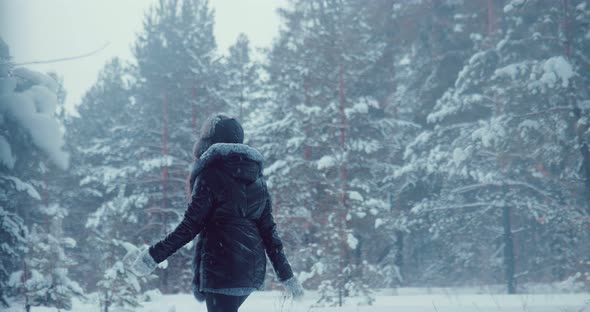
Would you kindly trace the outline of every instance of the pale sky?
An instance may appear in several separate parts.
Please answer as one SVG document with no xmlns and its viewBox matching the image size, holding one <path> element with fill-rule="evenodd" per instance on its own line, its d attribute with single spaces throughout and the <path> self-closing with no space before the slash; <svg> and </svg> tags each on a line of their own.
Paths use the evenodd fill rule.
<svg viewBox="0 0 590 312">
<path fill-rule="evenodd" d="M 0 35 L 8 44 L 15 63 L 55 59 L 88 53 L 108 43 L 108 47 L 98 53 L 86 58 L 51 64 L 31 65 L 26 66 L 43 72 L 54 71 L 64 77 L 64 84 L 68 94 L 66 104 L 69 110 L 78 103 L 85 91 L 94 83 L 98 72 L 109 58 L 118 56 L 129 60 L 132 56 L 130 48 L 135 39 L 136 34 L 141 31 L 144 11 L 158 0 L 0 0 Z M 287 0 L 209 0 L 216 13 L 216 24 L 215 33 L 219 50 L 224 53 L 242 31 L 249 37 L 253 47 L 269 47 L 278 32 L 280 20 L 276 13 L 278 7 L 285 4 Z"/>
</svg>

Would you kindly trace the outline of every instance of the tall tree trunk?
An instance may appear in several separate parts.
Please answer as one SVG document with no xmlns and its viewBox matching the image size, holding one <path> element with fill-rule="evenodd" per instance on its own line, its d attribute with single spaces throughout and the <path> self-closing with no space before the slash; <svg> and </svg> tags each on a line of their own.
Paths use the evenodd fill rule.
<svg viewBox="0 0 590 312">
<path fill-rule="evenodd" d="M 394 265 L 396 270 L 396 274 L 400 285 L 403 285 L 404 279 L 403 280 L 402 270 L 404 262 L 403 260 L 404 240 L 404 232 L 396 229 L 395 234 L 395 248 Z"/>
<path fill-rule="evenodd" d="M 344 157 L 346 157 L 347 148 L 346 147 L 346 128 L 347 122 L 345 112 L 345 103 L 344 88 L 343 73 L 341 68 L 339 83 L 340 112 L 341 123 L 340 130 L 340 139 L 341 149 Z M 348 170 L 347 163 L 346 159 L 343 159 L 341 170 L 342 186 L 341 202 L 343 207 L 343 211 L 346 212 L 347 189 L 348 177 Z"/>
<path fill-rule="evenodd" d="M 191 126 L 193 135 L 195 136 L 197 135 L 196 114 L 196 104 L 197 94 L 196 85 L 193 85 L 192 90 L 191 116 Z M 190 181 L 191 173 L 193 173 L 189 171 L 186 180 L 187 180 L 186 185 L 186 197 L 187 203 L 190 199 L 190 198 L 192 190 L 190 186 Z M 194 159 L 194 154 L 193 157 Z"/>
<path fill-rule="evenodd" d="M 346 218 L 347 212 L 347 194 L 348 172 L 347 164 L 345 159 L 343 158 L 341 168 L 341 194 L 340 198 L 341 204 L 341 218 L 340 222 L 341 226 L 341 233 L 342 243 L 341 252 L 342 256 L 341 261 L 342 264 L 341 269 L 341 274 L 343 274 L 343 279 L 340 284 L 339 306 L 342 306 L 342 298 L 344 290 L 345 279 L 346 277 L 343 273 L 344 269 L 348 263 L 347 250 L 348 246 L 347 239 L 347 222 Z M 343 72 L 342 66 L 340 69 L 338 86 L 339 90 L 340 114 L 341 123 L 340 128 L 340 139 L 341 149 L 343 157 L 346 157 L 346 131 L 345 126 L 346 126 L 345 103 L 344 89 Z"/>
<path fill-rule="evenodd" d="M 505 279 L 507 287 L 508 294 L 516 294 L 515 262 L 513 243 L 513 237 L 511 219 L 511 208 L 504 204 L 502 212 L 503 237 L 504 251 L 504 263 Z"/>
<path fill-rule="evenodd" d="M 111 304 L 111 297 L 109 296 L 109 292 L 105 291 L 104 292 L 104 299 L 105 297 L 104 304 L 104 308 L 103 312 L 109 312 L 109 308 Z M 110 291 L 112 295 L 113 292 L 112 285 L 111 283 L 111 287 Z"/>
<path fill-rule="evenodd" d="M 487 0 L 487 6 L 488 26 L 488 35 L 490 48 L 494 45 L 494 41 L 493 38 L 495 31 L 495 17 L 493 4 L 493 0 Z"/>
<path fill-rule="evenodd" d="M 165 91 L 162 92 L 163 97 L 162 108 L 162 155 L 165 160 L 168 152 L 168 144 L 167 135 L 168 127 L 167 104 L 167 97 Z M 162 168 L 161 187 L 162 185 L 162 212 L 167 208 L 167 194 L 168 166 L 166 164 Z M 165 270 L 161 280 L 161 282 L 165 291 L 169 291 L 168 288 L 168 276 L 169 278 L 168 270 Z M 165 213 L 161 213 L 162 231 L 165 231 L 167 222 Z"/>
<path fill-rule="evenodd" d="M 24 300 L 25 310 L 28 312 L 30 311 L 29 298 L 25 283 L 25 282 L 28 278 L 28 268 L 25 260 L 23 258 L 23 274 L 21 280 L 21 281 L 23 284 L 23 288 Z"/>
<path fill-rule="evenodd" d="M 305 126 L 305 140 L 304 145 L 305 143 L 304 150 L 304 160 L 308 161 L 309 160 L 311 159 L 312 151 L 312 147 L 307 143 L 312 132 L 311 125 L 312 121 L 308 120 L 306 125 Z M 310 107 L 311 101 L 309 93 L 309 86 L 308 79 L 309 78 L 305 77 L 304 82 L 304 102 L 306 107 Z"/>
<path fill-rule="evenodd" d="M 163 109 L 162 120 L 163 123 L 162 128 L 162 154 L 164 159 L 166 158 L 168 151 L 168 144 L 167 135 L 168 128 L 167 105 L 167 99 L 166 94 L 167 93 L 163 92 L 163 96 L 162 111 Z M 167 205 L 167 188 L 168 170 L 168 166 L 164 165 L 162 168 L 162 177 L 161 181 L 162 187 L 162 209 L 166 209 Z"/>
<path fill-rule="evenodd" d="M 196 86 L 193 86 L 192 89 L 192 100 L 193 100 L 191 104 L 191 124 L 193 132 L 193 136 L 197 134 L 196 115 L 196 107 L 197 93 Z"/>
<path fill-rule="evenodd" d="M 239 107 L 239 118 L 240 122 L 244 122 L 243 115 L 244 94 L 244 68 L 241 68 L 240 73 L 240 88 Z"/>
</svg>

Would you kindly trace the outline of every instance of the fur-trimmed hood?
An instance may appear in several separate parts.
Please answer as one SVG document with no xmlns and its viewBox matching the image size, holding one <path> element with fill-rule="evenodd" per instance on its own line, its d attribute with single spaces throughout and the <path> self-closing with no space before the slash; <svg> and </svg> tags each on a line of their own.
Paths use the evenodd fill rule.
<svg viewBox="0 0 590 312">
<path fill-rule="evenodd" d="M 245 144 L 235 143 L 217 143 L 210 146 L 193 165 L 190 181 L 190 186 L 192 190 L 196 177 L 207 167 L 213 165 L 221 165 L 225 171 L 235 178 L 249 183 L 254 181 L 262 175 L 262 171 L 264 158 L 259 151 Z"/>
</svg>

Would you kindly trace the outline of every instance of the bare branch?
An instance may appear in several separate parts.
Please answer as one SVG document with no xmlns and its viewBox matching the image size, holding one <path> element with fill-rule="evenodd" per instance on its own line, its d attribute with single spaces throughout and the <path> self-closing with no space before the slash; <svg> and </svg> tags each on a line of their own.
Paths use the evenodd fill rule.
<svg viewBox="0 0 590 312">
<path fill-rule="evenodd" d="M 109 45 L 110 45 L 110 42 L 106 42 L 100 47 L 90 52 L 84 54 L 73 56 L 49 60 L 35 61 L 19 63 L 15 63 L 12 65 L 17 66 L 19 66 L 37 64 L 47 64 L 61 62 L 67 61 L 84 58 L 95 54 L 103 50 Z"/>
</svg>

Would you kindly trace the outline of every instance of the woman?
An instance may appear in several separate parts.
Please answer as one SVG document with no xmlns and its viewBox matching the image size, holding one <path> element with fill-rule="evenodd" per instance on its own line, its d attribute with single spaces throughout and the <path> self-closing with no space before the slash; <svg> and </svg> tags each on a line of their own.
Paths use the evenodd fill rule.
<svg viewBox="0 0 590 312">
<path fill-rule="evenodd" d="M 139 275 L 146 275 L 152 272 L 159 263 L 163 261 L 199 234 L 193 267 L 194 271 L 193 292 L 198 301 L 206 301 L 208 311 L 237 311 L 249 294 L 263 286 L 266 268 L 266 256 L 267 254 L 279 279 L 294 298 L 303 297 L 303 289 L 294 276 L 289 263 L 283 251 L 283 245 L 278 235 L 272 214 L 271 201 L 262 173 L 262 164 L 263 158 L 259 152 L 243 143 L 243 129 L 237 120 L 223 115 L 213 115 L 206 123 L 201 132 L 201 137 L 194 146 L 193 151 L 196 161 L 191 174 L 190 184 L 192 192 L 190 202 L 181 222 L 165 239 L 142 251 L 131 267 Z"/>
</svg>

